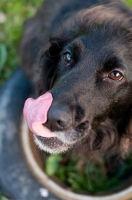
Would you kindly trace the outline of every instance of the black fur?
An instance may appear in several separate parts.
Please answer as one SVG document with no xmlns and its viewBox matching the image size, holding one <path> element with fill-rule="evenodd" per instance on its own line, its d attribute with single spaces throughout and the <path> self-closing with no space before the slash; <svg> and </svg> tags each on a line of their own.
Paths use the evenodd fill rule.
<svg viewBox="0 0 132 200">
<path fill-rule="evenodd" d="M 48 115 L 47 127 L 57 132 L 59 139 L 55 138 L 48 139 L 40 137 L 37 138 L 45 148 L 43 149 L 53 153 L 64 151 L 72 147 L 80 147 L 86 153 L 93 152 L 106 154 L 117 151 L 123 155 L 131 149 L 132 129 L 132 118 L 131 114 L 132 100 L 132 12 L 121 1 L 103 0 L 52 0 L 47 0 L 38 12 L 35 17 L 27 21 L 25 25 L 25 29 L 21 45 L 21 64 L 32 81 L 35 86 L 37 85 L 37 97 L 49 90 L 53 96 L 53 103 L 52 107 L 56 104 L 60 106 L 62 110 L 66 106 L 72 119 L 71 123 L 67 127 L 62 130 L 52 124 Z M 110 73 L 119 73 L 122 77 L 118 80 L 113 80 Z M 64 59 L 67 52 L 71 53 L 73 59 L 69 63 Z"/>
</svg>

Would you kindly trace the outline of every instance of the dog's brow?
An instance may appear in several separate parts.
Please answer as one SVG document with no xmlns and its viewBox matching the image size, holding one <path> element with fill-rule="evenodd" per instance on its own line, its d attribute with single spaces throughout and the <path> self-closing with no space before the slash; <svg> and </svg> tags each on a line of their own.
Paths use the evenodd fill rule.
<svg viewBox="0 0 132 200">
<path fill-rule="evenodd" d="M 103 68 L 105 71 L 109 71 L 115 69 L 116 68 L 120 69 L 118 68 L 122 69 L 125 69 L 124 64 L 123 66 L 122 60 L 117 57 L 113 56 L 115 57 L 108 57 L 110 58 L 107 57 L 103 63 Z"/>
<path fill-rule="evenodd" d="M 83 41 L 82 42 L 81 38 L 76 38 L 78 39 L 74 39 L 76 40 L 72 42 L 72 51 L 75 53 L 73 54 L 77 56 L 80 55 L 82 51 L 82 54 L 85 50 L 85 47 Z"/>
<path fill-rule="evenodd" d="M 78 55 L 82 52 L 84 52 L 85 48 L 84 50 L 84 45 L 82 41 L 80 40 L 82 39 L 76 39 L 76 40 L 69 44 L 65 46 L 63 50 L 62 51 L 63 54 L 66 50 L 70 50 L 72 52 L 76 55 Z"/>
</svg>

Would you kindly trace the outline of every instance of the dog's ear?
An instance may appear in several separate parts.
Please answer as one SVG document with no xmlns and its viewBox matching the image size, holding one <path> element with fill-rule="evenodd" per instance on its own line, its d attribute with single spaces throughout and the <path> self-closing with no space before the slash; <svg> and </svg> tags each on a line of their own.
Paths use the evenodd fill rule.
<svg viewBox="0 0 132 200">
<path fill-rule="evenodd" d="M 126 156 L 128 154 L 132 147 L 131 140 L 132 142 L 132 111 L 130 111 L 129 115 L 128 115 L 123 123 L 124 123 L 124 127 L 125 127 L 121 135 L 122 135 L 120 142 L 120 147 L 122 156 Z"/>
<path fill-rule="evenodd" d="M 51 37 L 49 42 L 45 50 L 44 49 L 44 53 L 42 53 L 40 61 L 40 66 L 42 73 L 41 82 L 39 88 L 39 93 L 42 93 L 46 91 L 51 89 L 54 83 L 56 82 L 58 75 L 59 62 L 60 58 L 60 53 L 62 49 L 66 42 L 66 40 L 65 39 L 61 39 L 58 37 Z M 44 84 L 45 88 L 43 89 L 42 90 Z"/>
<path fill-rule="evenodd" d="M 97 134 L 92 134 L 92 139 L 90 143 L 91 146 L 90 149 L 100 153 L 101 154 L 105 152 L 107 152 L 107 157 L 113 153 L 118 153 L 123 157 L 125 158 L 132 149 L 132 113 L 131 111 L 127 113 L 120 122 L 117 127 L 115 126 L 111 120 L 107 120 L 104 122 L 102 124 L 99 128 L 97 132 Z M 110 153 L 109 150 L 109 149 L 111 149 Z"/>
</svg>

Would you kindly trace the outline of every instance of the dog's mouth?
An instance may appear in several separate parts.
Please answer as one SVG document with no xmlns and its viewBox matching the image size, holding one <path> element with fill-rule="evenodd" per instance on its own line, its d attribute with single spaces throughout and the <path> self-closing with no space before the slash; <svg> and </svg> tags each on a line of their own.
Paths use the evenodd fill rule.
<svg viewBox="0 0 132 200">
<path fill-rule="evenodd" d="M 35 142 L 40 149 L 45 151 L 49 153 L 59 153 L 67 151 L 67 150 L 72 148 L 74 145 L 75 144 L 83 138 L 86 137 L 86 134 L 79 132 L 78 132 L 73 129 L 69 129 L 69 130 L 62 132 L 64 131 L 54 131 L 53 134 L 56 137 L 44 137 L 34 134 L 34 136 Z"/>
<path fill-rule="evenodd" d="M 35 135 L 34 136 L 35 142 L 40 149 L 52 154 L 55 153 L 59 153 L 64 152 L 71 148 L 72 148 L 73 145 L 71 144 L 66 144 L 60 140 L 56 137 L 48 138 Z"/>
<path fill-rule="evenodd" d="M 49 108 L 51 107 L 52 101 L 53 99 L 51 93 L 48 92 L 34 100 L 34 99 L 29 98 L 26 102 L 24 108 L 24 116 L 28 124 L 30 129 L 34 134 L 35 141 L 39 148 L 50 153 L 58 153 L 66 151 L 70 148 L 72 148 L 75 143 L 76 143 L 86 136 L 86 129 L 88 132 L 89 126 L 89 122 L 85 121 L 78 125 L 74 125 L 68 121 L 72 119 L 70 118 L 66 121 L 64 119 L 70 116 L 67 113 L 69 112 L 65 109 L 63 112 L 63 117 L 61 123 L 56 120 L 55 123 L 51 124 L 50 126 L 46 125 L 49 118 L 47 117 L 48 115 Z M 55 110 L 55 112 L 52 112 L 52 123 L 54 119 L 53 117 L 57 115 L 57 111 L 59 115 L 60 114 L 60 110 Z M 65 127 L 67 124 L 63 122 L 65 122 L 69 122 L 70 126 Z"/>
</svg>

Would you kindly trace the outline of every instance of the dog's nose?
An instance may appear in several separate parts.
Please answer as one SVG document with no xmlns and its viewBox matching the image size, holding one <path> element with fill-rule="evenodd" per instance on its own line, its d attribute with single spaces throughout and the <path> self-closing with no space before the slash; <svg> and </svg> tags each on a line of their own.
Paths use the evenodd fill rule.
<svg viewBox="0 0 132 200">
<path fill-rule="evenodd" d="M 51 130 L 54 131 L 59 131 L 67 129 L 72 123 L 72 117 L 71 112 L 69 107 L 65 105 L 62 105 L 52 104 L 51 108 L 50 108 L 48 113 L 46 126 Z"/>
</svg>

